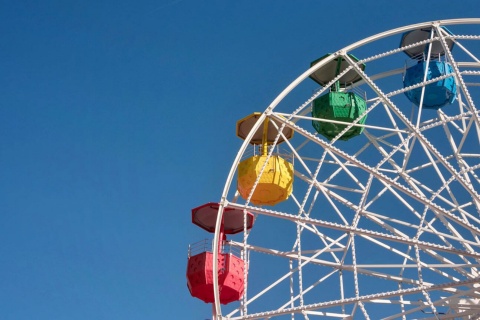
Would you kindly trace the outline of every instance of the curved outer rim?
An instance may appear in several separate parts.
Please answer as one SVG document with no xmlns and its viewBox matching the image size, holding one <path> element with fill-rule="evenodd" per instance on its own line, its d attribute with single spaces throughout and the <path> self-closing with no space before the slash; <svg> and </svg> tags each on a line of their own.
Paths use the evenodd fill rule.
<svg viewBox="0 0 480 320">
<path fill-rule="evenodd" d="M 219 232 L 224 209 L 228 204 L 227 196 L 238 165 L 253 136 L 265 119 L 282 100 L 295 88 L 314 72 L 335 58 L 341 53 L 345 53 L 374 41 L 400 33 L 430 26 L 443 25 L 476 24 L 480 24 L 480 18 L 464 18 L 458 19 L 439 20 L 414 24 L 393 29 L 365 38 L 341 49 L 336 52 L 307 70 L 291 83 L 276 97 L 262 114 L 250 132 L 245 139 L 232 165 L 224 187 L 221 199 L 219 202 L 219 210 L 216 223 L 215 230 L 213 247 L 217 248 L 219 244 Z M 220 300 L 220 294 L 218 286 L 218 264 L 213 263 L 213 275 L 214 297 L 215 302 L 212 309 L 214 319 L 222 319 Z M 218 250 L 213 250 L 212 258 L 214 263 L 218 258 Z"/>
</svg>

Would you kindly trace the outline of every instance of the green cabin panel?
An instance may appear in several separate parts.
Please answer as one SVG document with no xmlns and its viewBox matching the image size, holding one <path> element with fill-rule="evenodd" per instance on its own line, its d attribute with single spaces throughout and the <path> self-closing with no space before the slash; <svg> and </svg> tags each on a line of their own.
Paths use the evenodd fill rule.
<svg viewBox="0 0 480 320">
<path fill-rule="evenodd" d="M 312 110 L 312 116 L 315 118 L 351 123 L 366 111 L 366 101 L 353 92 L 342 92 L 332 91 L 314 100 Z M 345 124 L 340 124 L 313 120 L 312 124 L 316 131 L 330 140 L 335 137 L 348 126 Z M 363 127 L 353 126 L 338 139 L 343 140 L 348 140 L 353 137 L 360 135 L 363 131 Z M 358 124 L 365 124 L 367 116 L 365 114 L 358 122 Z"/>
</svg>

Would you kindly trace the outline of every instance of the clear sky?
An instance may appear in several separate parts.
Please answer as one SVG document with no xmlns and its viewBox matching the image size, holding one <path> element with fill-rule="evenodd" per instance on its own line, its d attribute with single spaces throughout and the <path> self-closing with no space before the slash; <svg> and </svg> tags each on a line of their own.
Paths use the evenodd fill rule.
<svg viewBox="0 0 480 320">
<path fill-rule="evenodd" d="M 272 99 L 317 58 L 368 36 L 403 25 L 440 19 L 473 17 L 479 13 L 477 0 L 451 1 L 397 1 L 247 0 L 94 0 L 76 1 L 54 0 L 0 0 L 0 320 L 194 319 L 201 320 L 211 317 L 211 307 L 189 296 L 185 278 L 188 244 L 210 236 L 190 223 L 190 209 L 206 202 L 219 200 L 228 171 L 242 141 L 235 136 L 235 121 L 255 111 L 263 111 Z"/>
</svg>

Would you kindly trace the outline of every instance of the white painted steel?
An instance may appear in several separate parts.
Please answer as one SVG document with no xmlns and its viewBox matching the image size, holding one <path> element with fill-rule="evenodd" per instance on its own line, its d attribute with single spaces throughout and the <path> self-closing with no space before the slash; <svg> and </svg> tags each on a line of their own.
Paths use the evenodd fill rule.
<svg viewBox="0 0 480 320">
<path fill-rule="evenodd" d="M 480 297 L 480 196 L 480 115 L 475 103 L 480 97 L 480 18 L 426 22 L 390 30 L 359 41 L 336 52 L 307 70 L 281 92 L 265 110 L 239 150 L 227 178 L 221 198 L 214 243 L 214 249 L 219 245 L 218 233 L 223 209 L 227 206 L 250 211 L 256 215 L 255 226 L 238 241 L 231 239 L 230 244 L 243 250 L 242 256 L 246 261 L 246 293 L 242 302 L 220 306 L 218 278 L 214 276 L 214 292 L 213 319 L 479 319 L 480 315 L 478 304 Z M 256 207 L 238 195 L 235 180 L 238 164 L 251 148 L 249 141 L 266 118 L 275 119 L 271 124 L 280 123 L 278 140 L 284 127 L 295 131 L 293 138 L 280 145 L 294 158 L 295 168 L 294 192 L 288 200 L 273 207 Z M 354 69 L 363 79 L 347 89 L 361 89 L 367 93 L 367 123 L 360 125 L 355 121 L 349 126 L 363 126 L 363 134 L 348 141 L 328 140 L 315 132 L 311 124 L 311 104 L 314 99 L 325 93 L 335 80 L 321 90 L 308 76 L 340 55 L 351 65 L 343 73 Z M 446 50 L 445 59 L 452 64 L 459 94 L 455 102 L 436 111 L 415 107 L 404 95 L 405 91 L 421 87 L 447 77 L 441 77 L 403 89 L 402 78 L 406 57 L 404 49 L 438 40 Z M 398 49 L 402 33 L 420 28 L 434 28 L 438 34 L 430 39 Z M 451 52 L 446 45 L 447 37 L 456 43 Z M 276 152 L 275 143 L 269 150 L 269 157 Z M 213 274 L 219 274 L 218 265 L 214 263 Z M 367 65 L 365 72 L 358 67 L 362 62 Z M 453 35 L 441 31 L 446 26 Z M 359 58 L 357 64 L 348 54 Z M 312 60 L 327 53 L 321 51 Z M 214 250 L 213 261 L 219 257 Z"/>
</svg>

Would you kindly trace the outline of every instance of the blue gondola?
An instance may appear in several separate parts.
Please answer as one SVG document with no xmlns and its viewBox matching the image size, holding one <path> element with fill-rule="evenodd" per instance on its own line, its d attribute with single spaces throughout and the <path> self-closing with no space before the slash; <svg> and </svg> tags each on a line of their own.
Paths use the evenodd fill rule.
<svg viewBox="0 0 480 320">
<path fill-rule="evenodd" d="M 404 88 L 418 84 L 424 81 L 424 77 L 427 81 L 435 78 L 452 74 L 451 76 L 426 85 L 423 99 L 422 108 L 437 109 L 454 102 L 457 94 L 457 89 L 455 79 L 453 75 L 454 71 L 450 63 L 444 61 L 445 50 L 439 41 L 435 41 L 431 43 L 431 48 L 428 43 L 410 48 L 404 51 L 409 57 L 416 61 L 416 64 L 407 68 L 404 77 L 403 82 Z M 430 28 L 420 29 L 404 33 L 402 36 L 400 47 L 407 46 L 430 38 L 431 32 L 436 32 Z M 405 92 L 405 94 L 410 101 L 420 107 L 422 92 L 422 86 Z M 453 41 L 447 39 L 447 43 L 450 51 L 453 47 Z M 442 28 L 449 33 L 448 29 Z M 430 50 L 430 56 L 427 55 Z M 427 57 L 429 61 L 427 66 Z"/>
</svg>

